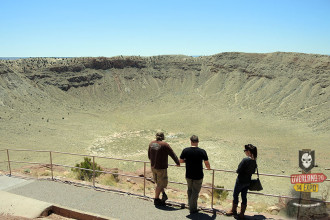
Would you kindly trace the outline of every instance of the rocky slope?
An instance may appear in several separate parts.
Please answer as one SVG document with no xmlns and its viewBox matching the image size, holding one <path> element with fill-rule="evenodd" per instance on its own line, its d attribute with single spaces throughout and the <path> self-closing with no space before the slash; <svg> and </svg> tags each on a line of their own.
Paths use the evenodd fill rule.
<svg viewBox="0 0 330 220">
<path fill-rule="evenodd" d="M 265 114 L 269 114 L 292 118 L 296 118 L 306 122 L 316 130 L 328 131 L 330 114 L 330 86 L 330 56 L 322 55 L 289 53 L 251 54 L 241 53 L 223 53 L 210 56 L 200 57 L 176 56 L 89 58 L 33 58 L 14 60 L 0 60 L 0 108 L 18 109 L 29 106 L 33 108 L 54 104 L 58 107 L 62 105 L 78 105 L 83 101 L 85 105 L 103 105 L 121 103 L 147 104 L 151 102 L 161 101 L 165 103 L 179 105 L 184 103 L 202 100 L 222 108 L 229 108 L 248 109 Z"/>
</svg>

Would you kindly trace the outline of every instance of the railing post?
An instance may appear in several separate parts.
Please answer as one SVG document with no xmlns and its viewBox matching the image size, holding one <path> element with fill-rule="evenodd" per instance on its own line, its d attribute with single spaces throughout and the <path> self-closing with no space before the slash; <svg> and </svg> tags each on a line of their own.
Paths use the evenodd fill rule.
<svg viewBox="0 0 330 220">
<path fill-rule="evenodd" d="M 50 164 L 51 172 L 52 180 L 54 180 L 53 173 L 53 168 L 52 157 L 52 153 L 50 150 Z"/>
<path fill-rule="evenodd" d="M 213 205 L 214 193 L 214 177 L 215 171 L 213 168 L 212 173 L 212 192 L 211 205 L 211 209 L 213 209 Z"/>
<path fill-rule="evenodd" d="M 7 153 L 8 163 L 10 175 L 10 177 L 12 173 L 11 172 L 10 158 L 9 155 L 9 151 L 7 148 Z"/>
<path fill-rule="evenodd" d="M 300 192 L 300 198 L 304 199 L 301 202 L 301 204 L 310 204 L 310 201 L 309 201 L 311 198 L 311 192 Z M 302 150 L 304 153 L 306 152 L 310 153 L 308 152 L 311 152 L 311 149 L 302 149 Z M 302 174 L 307 174 L 311 173 L 311 171 L 307 172 L 306 173 L 303 169 L 302 171 Z"/>
<path fill-rule="evenodd" d="M 144 162 L 144 197 L 145 197 L 146 183 L 146 162 Z"/>
<path fill-rule="evenodd" d="M 95 156 L 93 156 L 93 187 L 95 187 Z"/>
</svg>

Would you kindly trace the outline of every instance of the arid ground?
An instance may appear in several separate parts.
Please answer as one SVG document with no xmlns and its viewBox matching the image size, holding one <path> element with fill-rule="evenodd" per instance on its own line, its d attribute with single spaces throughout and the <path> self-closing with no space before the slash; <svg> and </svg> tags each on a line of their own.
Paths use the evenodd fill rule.
<svg viewBox="0 0 330 220">
<path fill-rule="evenodd" d="M 226 53 L 200 57 L 176 56 L 89 58 L 35 58 L 0 61 L 0 149 L 26 149 L 59 151 L 147 161 L 147 147 L 157 131 L 164 131 L 168 142 L 179 156 L 183 148 L 190 146 L 189 138 L 193 133 L 200 137 L 200 146 L 208 152 L 211 168 L 234 170 L 244 156 L 243 145 L 250 143 L 258 147 L 258 157 L 259 172 L 283 175 L 298 174 L 300 170 L 298 163 L 298 150 L 309 149 L 315 150 L 316 166 L 311 172 L 325 174 L 330 178 L 329 166 L 330 120 L 330 56 L 310 54 L 280 53 L 264 54 Z M 286 195 L 293 194 L 293 186 L 288 178 L 264 177 L 262 177 L 264 193 Z M 49 154 L 22 152 L 12 152 L 11 160 L 49 162 Z M 232 190 L 236 174 L 219 172 L 216 176 L 216 184 Z M 81 157 L 57 155 L 53 163 L 72 165 L 81 161 Z M 144 164 L 124 162 L 110 163 L 114 166 L 131 171 L 140 170 Z M 313 193 L 313 197 L 324 198 L 330 193 L 329 181 L 319 184 L 319 192 Z M 171 180 L 184 182 L 183 169 L 172 167 L 169 172 Z M 5 151 L 0 152 L 1 161 L 8 160 Z M 210 182 L 211 172 L 206 172 L 205 182 Z M 7 170 L 6 163 L 0 163 L 0 169 Z M 104 166 L 111 162 L 99 161 Z M 263 201 L 265 197 L 255 196 Z M 14 168 L 22 164 L 13 164 Z"/>
</svg>

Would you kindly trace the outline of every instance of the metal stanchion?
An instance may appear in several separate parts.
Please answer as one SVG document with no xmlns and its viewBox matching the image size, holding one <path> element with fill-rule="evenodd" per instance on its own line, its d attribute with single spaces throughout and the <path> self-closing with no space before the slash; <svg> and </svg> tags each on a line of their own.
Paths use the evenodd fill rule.
<svg viewBox="0 0 330 220">
<path fill-rule="evenodd" d="M 53 168 L 52 157 L 52 153 L 50 150 L 50 164 L 51 172 L 52 180 L 54 180 L 53 173 Z"/>
<path fill-rule="evenodd" d="M 95 187 L 95 156 L 93 156 L 93 187 Z"/>
<path fill-rule="evenodd" d="M 9 155 L 9 151 L 7 148 L 7 153 L 8 163 L 10 175 L 10 177 L 12 173 L 11 170 L 10 159 Z"/>
<path fill-rule="evenodd" d="M 212 192 L 211 205 L 211 209 L 213 209 L 213 205 L 214 193 L 214 177 L 215 171 L 213 168 L 212 173 Z"/>
<path fill-rule="evenodd" d="M 146 188 L 146 162 L 144 162 L 144 197 L 146 194 L 145 195 Z"/>
</svg>

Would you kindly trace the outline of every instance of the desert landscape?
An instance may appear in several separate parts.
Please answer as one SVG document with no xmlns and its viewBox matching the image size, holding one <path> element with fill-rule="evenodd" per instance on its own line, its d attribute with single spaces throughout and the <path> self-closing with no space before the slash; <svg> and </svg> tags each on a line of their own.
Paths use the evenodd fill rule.
<svg viewBox="0 0 330 220">
<path fill-rule="evenodd" d="M 0 149 L 22 149 L 47 150 L 103 156 L 126 159 L 148 161 L 147 154 L 148 145 L 157 131 L 165 131 L 166 139 L 178 156 L 184 148 L 190 145 L 189 138 L 193 133 L 200 137 L 200 146 L 208 152 L 211 167 L 217 169 L 236 170 L 238 164 L 244 156 L 243 145 L 250 143 L 258 147 L 258 164 L 260 173 L 286 175 L 299 174 L 298 151 L 302 149 L 315 149 L 316 166 L 311 172 L 316 173 L 323 173 L 329 177 L 330 109 L 330 56 L 325 55 L 275 52 L 262 54 L 242 53 L 222 53 L 211 56 L 190 57 L 181 55 L 142 57 L 138 56 L 128 57 L 31 58 L 11 60 L 0 60 Z M 264 193 L 283 195 L 291 195 L 295 192 L 289 178 L 263 177 Z M 49 162 L 49 156 L 28 152 L 17 152 L 11 156 L 11 160 Z M 117 167 L 132 172 L 140 170 L 143 165 L 137 163 L 100 161 L 101 166 Z M 216 184 L 229 189 L 233 188 L 236 174 L 218 172 L 216 176 Z M 312 197 L 329 200 L 330 182 L 325 182 L 319 185 L 319 191 Z M 73 165 L 82 159 L 78 157 L 59 155 L 54 163 Z M 171 167 L 169 171 L 170 179 L 174 181 L 184 181 L 183 169 Z M 279 200 L 275 198 L 251 195 L 250 197 L 273 204 Z M 8 160 L 5 151 L 0 152 L 0 162 Z M 205 183 L 210 183 L 211 173 L 206 171 Z M 0 170 L 7 170 L 7 163 L 0 163 Z M 13 168 L 20 169 L 21 164 L 13 164 Z"/>
</svg>

